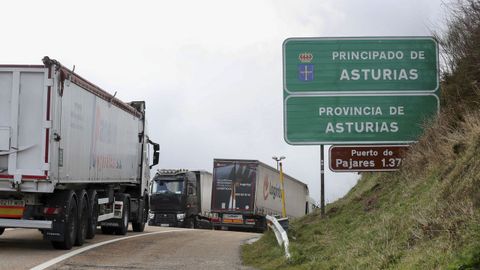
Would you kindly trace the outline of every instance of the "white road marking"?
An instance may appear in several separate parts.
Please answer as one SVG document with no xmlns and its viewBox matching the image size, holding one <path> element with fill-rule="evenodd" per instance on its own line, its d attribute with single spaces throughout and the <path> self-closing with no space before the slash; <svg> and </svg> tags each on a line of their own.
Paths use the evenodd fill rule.
<svg viewBox="0 0 480 270">
<path fill-rule="evenodd" d="M 54 265 L 62 261 L 67 259 L 94 248 L 115 242 L 143 236 L 146 236 L 156 234 L 175 232 L 193 231 L 194 230 L 183 229 L 178 230 L 160 231 L 141 234 L 119 238 L 113 239 L 106 241 L 98 243 L 93 244 L 70 252 L 50 260 L 34 267 L 29 270 L 42 270 Z"/>
</svg>

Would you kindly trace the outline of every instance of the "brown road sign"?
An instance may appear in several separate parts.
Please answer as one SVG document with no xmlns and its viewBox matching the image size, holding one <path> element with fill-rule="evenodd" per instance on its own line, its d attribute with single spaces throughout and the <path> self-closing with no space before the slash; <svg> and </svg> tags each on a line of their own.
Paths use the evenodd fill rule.
<svg viewBox="0 0 480 270">
<path fill-rule="evenodd" d="M 403 162 L 404 152 L 408 150 L 409 146 L 407 145 L 358 145 L 354 146 L 348 145 L 350 146 L 334 146 L 330 147 L 330 170 L 336 172 L 348 172 L 371 171 L 397 171 Z"/>
</svg>

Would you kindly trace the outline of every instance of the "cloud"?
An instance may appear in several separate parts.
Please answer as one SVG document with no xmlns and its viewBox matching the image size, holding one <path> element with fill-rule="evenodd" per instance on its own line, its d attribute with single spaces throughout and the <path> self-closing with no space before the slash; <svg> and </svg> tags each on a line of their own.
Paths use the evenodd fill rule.
<svg viewBox="0 0 480 270">
<path fill-rule="evenodd" d="M 0 57 L 3 63 L 18 63 L 39 64 L 44 54 L 56 58 L 69 68 L 75 66 L 78 73 L 111 93 L 118 91 L 117 97 L 123 100 L 146 100 L 151 136 L 161 144 L 161 168 L 198 168 L 212 170 L 214 158 L 239 158 L 258 159 L 273 166 L 272 155 L 286 155 L 285 168 L 288 174 L 309 184 L 312 196 L 319 200 L 319 146 L 290 146 L 283 141 L 282 66 L 282 43 L 287 37 L 396 35 L 429 35 L 431 26 L 441 25 L 442 13 L 441 0 L 379 0 L 357 1 L 353 0 L 245 1 L 89 1 L 76 2 L 56 1 L 10 1 L 3 4 L 0 19 L 3 37 Z M 333 201 L 349 190 L 358 177 L 354 174 L 336 174 L 326 172 L 327 201 Z"/>
</svg>

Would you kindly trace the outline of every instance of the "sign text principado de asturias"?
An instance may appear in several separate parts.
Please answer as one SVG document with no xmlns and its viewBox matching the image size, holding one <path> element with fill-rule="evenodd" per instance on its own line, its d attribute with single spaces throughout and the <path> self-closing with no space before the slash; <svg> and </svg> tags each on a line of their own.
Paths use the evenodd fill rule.
<svg viewBox="0 0 480 270">
<path fill-rule="evenodd" d="M 377 92 L 404 91 L 433 92 L 437 90 L 439 85 L 438 78 L 438 57 L 437 45 L 434 39 L 428 38 L 355 38 L 331 39 L 325 38 L 323 39 L 287 39 L 284 44 L 284 89 L 288 94 L 305 93 L 342 92 L 354 92 L 373 91 Z"/>
</svg>

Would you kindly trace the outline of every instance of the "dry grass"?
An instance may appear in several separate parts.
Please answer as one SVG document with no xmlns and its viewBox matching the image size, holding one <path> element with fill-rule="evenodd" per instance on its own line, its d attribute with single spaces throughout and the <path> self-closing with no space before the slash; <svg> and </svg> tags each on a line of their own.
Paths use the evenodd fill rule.
<svg viewBox="0 0 480 270">
<path fill-rule="evenodd" d="M 451 112 L 451 110 L 443 110 L 433 122 L 426 124 L 424 134 L 417 143 L 413 145 L 412 149 L 406 157 L 402 172 L 407 179 L 420 176 L 440 165 L 450 167 L 453 165 L 458 158 L 466 149 L 466 144 L 471 144 L 480 139 L 480 111 L 468 112 L 463 113 L 463 118 L 456 118 Z"/>
</svg>

